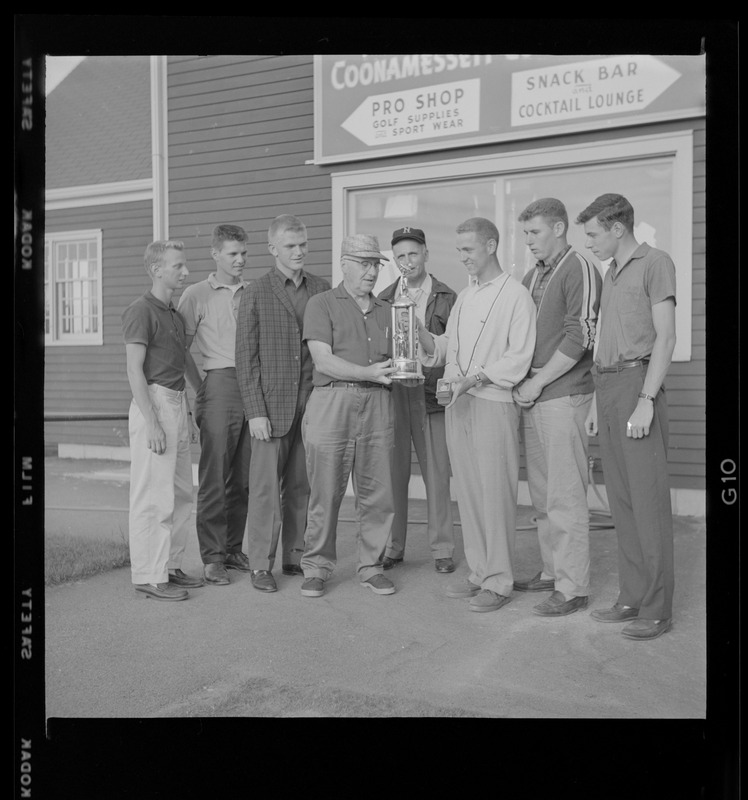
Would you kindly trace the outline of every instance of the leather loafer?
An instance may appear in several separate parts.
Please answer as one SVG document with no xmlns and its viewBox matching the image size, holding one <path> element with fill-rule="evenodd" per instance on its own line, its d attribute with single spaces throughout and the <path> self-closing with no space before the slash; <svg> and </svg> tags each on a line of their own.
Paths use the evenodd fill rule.
<svg viewBox="0 0 748 800">
<path fill-rule="evenodd" d="M 622 635 L 628 638 L 636 640 L 648 640 L 657 638 L 670 630 L 672 624 L 670 619 L 656 620 L 640 619 L 636 619 L 621 630 Z"/>
<path fill-rule="evenodd" d="M 160 583 L 155 585 L 151 584 L 135 584 L 135 591 L 142 593 L 148 598 L 166 601 L 178 601 L 187 599 L 189 595 L 186 590 L 173 585 L 169 583 Z"/>
<path fill-rule="evenodd" d="M 638 615 L 639 609 L 616 603 L 610 609 L 596 609 L 591 612 L 590 616 L 597 621 L 610 623 L 623 622 L 628 620 L 635 619 Z"/>
<path fill-rule="evenodd" d="M 180 569 L 176 569 L 174 572 L 169 574 L 168 582 L 173 585 L 182 587 L 195 588 L 204 586 L 204 580 L 202 577 L 194 576 L 190 576 L 186 574 Z"/>
<path fill-rule="evenodd" d="M 271 572 L 267 570 L 251 570 L 251 581 L 254 588 L 264 592 L 273 592 L 277 591 L 277 586 L 274 578 Z"/>
<path fill-rule="evenodd" d="M 554 591 L 548 599 L 533 608 L 533 613 L 541 616 L 554 617 L 568 615 L 588 606 L 588 596 L 579 596 L 566 600 L 562 592 Z"/>
<path fill-rule="evenodd" d="M 403 557 L 398 558 L 394 558 L 387 556 L 385 556 L 382 561 L 382 566 L 385 571 L 391 569 L 398 564 L 403 562 Z"/>
<path fill-rule="evenodd" d="M 518 591 L 533 592 L 553 591 L 555 587 L 555 580 L 549 580 L 541 579 L 542 572 L 539 572 L 531 579 L 524 581 L 514 581 L 514 589 Z"/>
<path fill-rule="evenodd" d="M 450 573 L 455 571 L 455 565 L 452 558 L 442 558 L 440 559 L 435 559 L 435 570 L 439 573 Z"/>
<path fill-rule="evenodd" d="M 204 570 L 204 576 L 206 583 L 214 585 L 228 585 L 230 581 L 228 574 L 224 565 L 222 562 L 213 562 L 205 565 Z"/>
<path fill-rule="evenodd" d="M 499 609 L 509 602 L 510 598 L 499 594 L 491 590 L 483 589 L 476 596 L 471 599 L 469 606 L 471 611 L 482 612 L 489 612 Z"/>
<path fill-rule="evenodd" d="M 300 565 L 294 564 L 282 564 L 282 574 L 289 576 L 303 576 L 303 570 Z"/>
<path fill-rule="evenodd" d="M 323 595 L 325 590 L 325 582 L 322 578 L 312 577 L 304 580 L 301 587 L 301 594 L 310 597 L 318 597 Z"/>
<path fill-rule="evenodd" d="M 234 569 L 246 572 L 251 571 L 249 560 L 246 554 L 240 551 L 238 552 L 226 554 L 224 565 L 226 569 Z"/>
</svg>

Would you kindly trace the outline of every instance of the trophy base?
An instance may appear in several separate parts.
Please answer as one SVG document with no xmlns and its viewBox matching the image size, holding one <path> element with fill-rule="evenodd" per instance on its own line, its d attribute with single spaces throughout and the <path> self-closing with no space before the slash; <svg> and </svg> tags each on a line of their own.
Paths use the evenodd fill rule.
<svg viewBox="0 0 748 800">
<path fill-rule="evenodd" d="M 411 387 L 418 386 L 423 384 L 425 378 L 422 374 L 397 372 L 389 375 L 390 379 L 397 382 L 400 386 Z"/>
</svg>

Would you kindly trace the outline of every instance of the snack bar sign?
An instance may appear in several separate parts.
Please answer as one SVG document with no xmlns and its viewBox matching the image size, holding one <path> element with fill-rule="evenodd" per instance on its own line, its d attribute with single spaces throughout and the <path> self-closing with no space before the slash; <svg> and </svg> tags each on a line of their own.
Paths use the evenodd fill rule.
<svg viewBox="0 0 748 800">
<path fill-rule="evenodd" d="M 353 160 L 595 129 L 703 115 L 705 111 L 705 61 L 703 56 L 622 55 L 594 57 L 515 55 L 333 55 L 315 56 L 315 163 Z"/>
</svg>

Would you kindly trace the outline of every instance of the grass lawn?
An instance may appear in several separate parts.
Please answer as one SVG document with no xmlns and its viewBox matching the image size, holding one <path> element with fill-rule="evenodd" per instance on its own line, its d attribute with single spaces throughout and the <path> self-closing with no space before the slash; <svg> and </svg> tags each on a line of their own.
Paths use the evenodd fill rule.
<svg viewBox="0 0 748 800">
<path fill-rule="evenodd" d="M 94 539 L 66 534 L 46 534 L 45 539 L 45 585 L 57 585 L 74 581 L 116 568 L 130 565 L 128 542 L 124 540 Z"/>
</svg>

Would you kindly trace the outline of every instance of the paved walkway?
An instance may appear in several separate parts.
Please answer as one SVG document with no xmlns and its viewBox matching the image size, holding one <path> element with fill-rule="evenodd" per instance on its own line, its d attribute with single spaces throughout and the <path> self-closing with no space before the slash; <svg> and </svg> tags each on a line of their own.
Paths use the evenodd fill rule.
<svg viewBox="0 0 748 800">
<path fill-rule="evenodd" d="M 458 526 L 457 571 L 451 577 L 436 574 L 425 539 L 425 502 L 413 500 L 406 561 L 389 573 L 399 590 L 393 596 L 378 596 L 360 587 L 355 576 L 355 529 L 351 499 L 345 500 L 338 532 L 339 564 L 323 598 L 304 598 L 299 591 L 301 579 L 276 575 L 280 591 L 269 596 L 253 589 L 246 574 L 232 572 L 231 586 L 194 589 L 188 602 L 158 603 L 134 593 L 127 568 L 46 590 L 46 717 L 238 717 L 441 717 L 645 719 L 703 719 L 706 711 L 705 520 L 698 518 L 675 518 L 676 585 L 674 624 L 672 631 L 653 642 L 632 642 L 620 636 L 620 626 L 595 623 L 585 611 L 557 619 L 537 618 L 530 610 L 544 595 L 515 593 L 510 604 L 495 613 L 470 613 L 466 602 L 445 597 L 445 583 L 467 573 Z M 46 458 L 46 533 L 65 531 L 79 535 L 122 537 L 127 531 L 128 464 Z M 592 608 L 608 606 L 617 599 L 616 534 L 610 527 L 592 532 Z M 538 565 L 537 539 L 529 508 L 520 508 L 515 570 L 520 577 L 534 574 Z M 202 570 L 195 536 L 191 537 L 183 568 L 194 575 Z"/>
</svg>

